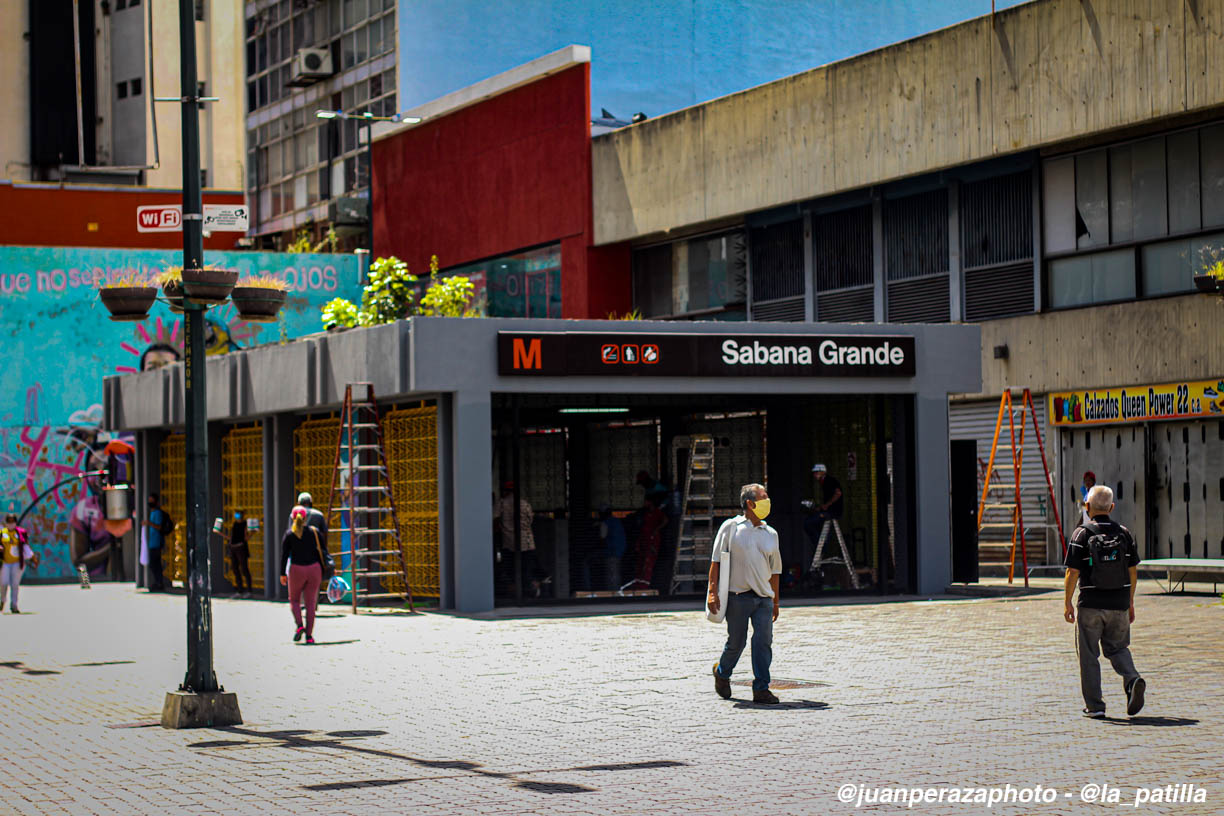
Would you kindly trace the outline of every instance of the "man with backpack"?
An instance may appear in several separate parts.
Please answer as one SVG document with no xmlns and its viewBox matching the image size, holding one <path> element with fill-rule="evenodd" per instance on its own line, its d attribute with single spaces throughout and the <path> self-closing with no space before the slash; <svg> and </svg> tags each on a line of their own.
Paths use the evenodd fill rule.
<svg viewBox="0 0 1224 816">
<path fill-rule="evenodd" d="M 1113 490 L 1103 485 L 1095 485 L 1088 491 L 1085 506 L 1091 522 L 1076 527 L 1068 547 L 1065 564 L 1065 621 L 1077 624 L 1076 635 L 1085 717 L 1100 719 L 1105 718 L 1105 704 L 1102 697 L 1099 657 L 1102 652 L 1123 679 L 1123 688 L 1127 698 L 1127 714 L 1133 716 L 1143 708 L 1146 684 L 1135 668 L 1129 648 L 1131 623 L 1135 620 L 1134 599 L 1139 558 L 1133 536 L 1127 528 L 1110 519 L 1109 514 L 1114 509 Z M 1079 584 L 1078 619 L 1072 599 L 1077 582 Z"/>
<path fill-rule="evenodd" d="M 158 493 L 150 493 L 148 497 L 148 514 L 142 525 L 146 528 L 145 536 L 148 553 L 149 592 L 163 592 L 162 554 L 164 542 L 174 529 L 174 521 L 166 511 L 160 508 L 160 498 Z"/>
</svg>

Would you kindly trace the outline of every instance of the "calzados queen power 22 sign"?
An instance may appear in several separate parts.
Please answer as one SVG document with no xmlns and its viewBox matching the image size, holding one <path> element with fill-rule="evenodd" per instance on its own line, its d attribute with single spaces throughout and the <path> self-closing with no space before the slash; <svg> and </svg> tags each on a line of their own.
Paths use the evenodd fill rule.
<svg viewBox="0 0 1224 816">
<path fill-rule="evenodd" d="M 509 376 L 720 376 L 914 377 L 915 373 L 915 341 L 911 336 L 857 335 L 743 335 L 670 333 L 656 334 L 573 332 L 498 332 L 499 375 Z"/>
</svg>

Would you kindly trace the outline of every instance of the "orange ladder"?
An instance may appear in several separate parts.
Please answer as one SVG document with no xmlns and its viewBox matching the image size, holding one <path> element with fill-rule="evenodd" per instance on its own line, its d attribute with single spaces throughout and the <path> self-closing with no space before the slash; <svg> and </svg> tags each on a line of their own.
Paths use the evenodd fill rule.
<svg viewBox="0 0 1224 816">
<path fill-rule="evenodd" d="M 1026 430 L 1026 417 L 1031 417 L 1033 430 L 1043 467 L 1046 490 L 1049 496 L 1064 556 L 1066 552 L 1066 541 L 1062 530 L 1054 491 L 1030 389 L 1024 387 L 1018 408 L 1013 405 L 1012 388 L 1003 390 L 977 517 L 978 533 L 987 528 L 1012 529 L 1008 576 L 1008 582 L 1013 584 L 1017 540 L 1019 538 L 1025 587 L 1029 586 L 1027 554 L 1026 526 L 1023 520 L 1021 489 L 1021 478 Z M 997 452 L 1001 448 L 1011 451 L 1013 483 L 991 484 Z M 991 509 L 1010 509 L 1012 519 L 1007 522 L 984 522 L 985 512 Z M 1015 501 L 990 501 L 992 491 L 1010 491 Z M 1011 445 L 999 445 L 1005 415 L 1007 420 Z"/>
</svg>

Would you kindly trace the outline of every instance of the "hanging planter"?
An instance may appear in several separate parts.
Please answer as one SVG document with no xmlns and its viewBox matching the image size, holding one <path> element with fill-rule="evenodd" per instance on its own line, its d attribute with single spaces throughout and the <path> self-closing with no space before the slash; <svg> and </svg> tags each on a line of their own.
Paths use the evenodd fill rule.
<svg viewBox="0 0 1224 816">
<path fill-rule="evenodd" d="M 274 322 L 287 297 L 287 287 L 283 280 L 267 275 L 256 277 L 250 277 L 239 280 L 232 290 L 231 298 L 241 319 L 253 322 Z"/>
<path fill-rule="evenodd" d="M 183 313 L 183 300 L 185 295 L 182 282 L 181 267 L 169 267 L 156 278 L 161 287 L 162 294 L 168 303 L 172 312 Z"/>
<path fill-rule="evenodd" d="M 1224 278 L 1218 278 L 1211 274 L 1194 275 L 1195 284 L 1199 292 L 1212 293 L 1219 291 L 1224 291 Z"/>
<path fill-rule="evenodd" d="M 114 321 L 141 321 L 145 319 L 157 296 L 157 286 L 135 277 L 129 277 L 103 286 L 99 291 L 100 300 L 110 313 L 110 319 Z"/>
<path fill-rule="evenodd" d="M 196 302 L 208 304 L 216 304 L 224 302 L 229 295 L 238 278 L 238 271 L 206 267 L 201 269 L 192 269 L 184 268 L 181 273 L 184 292 L 187 298 Z"/>
</svg>

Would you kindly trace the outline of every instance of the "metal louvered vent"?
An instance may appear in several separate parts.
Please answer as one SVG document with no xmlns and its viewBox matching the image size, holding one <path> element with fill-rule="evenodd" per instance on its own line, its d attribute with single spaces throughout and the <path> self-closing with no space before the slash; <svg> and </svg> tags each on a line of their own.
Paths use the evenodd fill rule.
<svg viewBox="0 0 1224 816">
<path fill-rule="evenodd" d="M 1029 170 L 1014 174 L 965 184 L 960 189 L 960 218 L 963 265 L 968 269 L 1019 261 L 1033 257 L 1032 224 L 1032 176 Z"/>
<path fill-rule="evenodd" d="M 821 322 L 874 322 L 874 288 L 869 286 L 862 288 L 845 290 L 818 295 L 816 319 Z"/>
<path fill-rule="evenodd" d="M 908 280 L 932 274 L 947 273 L 949 268 L 948 221 L 948 201 L 946 188 L 893 200 L 885 200 L 883 206 L 886 272 L 888 281 Z"/>
<path fill-rule="evenodd" d="M 1034 277 L 1032 261 L 1010 265 L 969 271 L 965 271 L 965 320 L 970 321 L 979 321 L 1031 313 L 1034 311 Z"/>
<path fill-rule="evenodd" d="M 802 219 L 751 229 L 749 238 L 752 275 L 752 296 L 754 301 L 766 301 L 803 295 L 805 291 L 804 280 L 804 240 Z"/>
<path fill-rule="evenodd" d="M 775 322 L 802 322 L 805 318 L 805 300 L 804 296 L 801 296 L 764 302 L 753 302 L 751 315 L 752 321 Z"/>
<path fill-rule="evenodd" d="M 861 207 L 813 216 L 813 259 L 817 291 L 837 290 L 851 287 L 871 284 L 873 280 L 873 240 L 872 207 L 868 205 Z"/>
<path fill-rule="evenodd" d="M 927 322 L 931 323 L 946 322 L 950 321 L 950 303 L 949 280 L 947 275 L 938 275 L 918 279 L 895 282 L 888 284 L 886 313 L 888 322 L 904 323 L 909 322 Z"/>
</svg>

